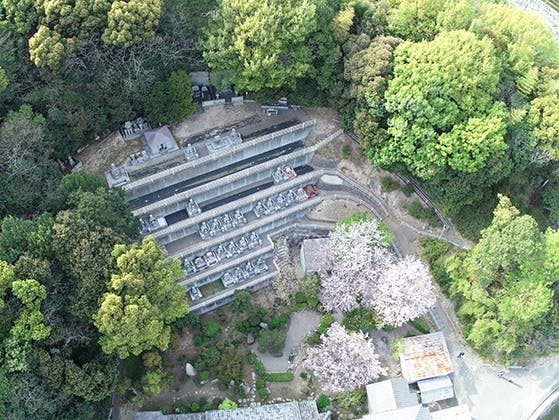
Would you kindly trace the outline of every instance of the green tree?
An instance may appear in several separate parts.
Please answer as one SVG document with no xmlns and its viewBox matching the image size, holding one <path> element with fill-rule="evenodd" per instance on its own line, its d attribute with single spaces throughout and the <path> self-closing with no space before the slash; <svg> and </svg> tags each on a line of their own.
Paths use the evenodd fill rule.
<svg viewBox="0 0 559 420">
<path fill-rule="evenodd" d="M 557 258 L 559 254 L 559 232 L 550 230 L 542 234 L 538 229 L 537 223 L 529 216 L 523 215 L 513 206 L 507 197 L 500 196 L 491 225 L 481 232 L 481 240 L 467 253 L 450 257 L 447 262 L 447 271 L 451 280 L 450 291 L 461 303 L 457 312 L 467 323 L 465 330 L 467 340 L 478 350 L 488 356 L 496 353 L 502 358 L 509 361 L 520 357 L 534 346 L 539 330 L 550 324 L 549 317 L 553 307 L 553 288 L 559 273 Z"/>
<path fill-rule="evenodd" d="M 345 314 L 342 321 L 342 325 L 349 331 L 360 331 L 367 332 L 371 330 L 376 327 L 377 321 L 375 314 L 370 310 L 364 307 L 359 307 Z"/>
<path fill-rule="evenodd" d="M 500 69 L 492 44 L 488 39 L 479 40 L 473 34 L 464 31 L 442 32 L 432 42 L 408 43 L 400 44 L 395 51 L 394 78 L 390 81 L 386 94 L 386 108 L 390 115 L 388 122 L 390 139 L 371 146 L 367 152 L 374 165 L 404 164 L 412 174 L 427 179 L 449 166 L 461 172 L 472 172 L 484 166 L 490 156 L 502 154 L 507 147 L 504 138 L 504 113 L 502 104 L 493 102 L 492 96 L 496 90 Z M 493 128 L 486 134 L 485 128 Z"/>
<path fill-rule="evenodd" d="M 221 0 L 207 40 L 204 45 L 204 57 L 213 70 L 234 70 L 235 74 L 232 80 L 239 90 L 258 91 L 265 87 L 276 88 L 286 85 L 294 86 L 296 79 L 308 73 L 312 56 L 305 43 L 310 35 L 316 28 L 316 4 L 311 0 L 287 0 L 280 2 L 268 0 Z"/>
<path fill-rule="evenodd" d="M 124 239 L 124 236 L 103 225 L 92 226 L 88 220 L 71 211 L 62 211 L 57 215 L 52 244 L 60 268 L 66 276 L 68 282 L 73 286 L 68 292 L 66 296 L 68 300 L 68 308 L 73 315 L 84 320 L 89 320 L 98 308 L 98 302 L 106 290 L 105 284 L 110 278 L 110 266 L 111 254 L 115 245 Z"/>
<path fill-rule="evenodd" d="M 121 46 L 129 47 L 146 39 L 152 38 L 155 34 L 155 30 L 159 24 L 162 12 L 163 4 L 163 0 L 131 0 L 127 1 L 119 0 L 115 0 L 112 4 L 107 17 L 107 26 L 102 36 L 104 43 Z"/>
<path fill-rule="evenodd" d="M 0 188 L 3 193 L 0 199 L 0 216 L 11 215 L 18 216 L 35 214 L 46 208 L 47 204 L 46 195 L 53 190 L 60 177 L 58 169 L 50 159 L 48 152 L 44 146 L 45 132 L 45 121 L 42 115 L 34 113 L 30 105 L 23 105 L 19 110 L 9 112 L 0 128 L 0 155 L 5 157 L 0 163 Z"/>
<path fill-rule="evenodd" d="M 94 316 L 94 322 L 101 334 L 100 343 L 104 352 L 111 354 L 116 353 L 122 360 L 131 354 L 138 355 L 144 351 L 156 348 L 166 351 L 170 340 L 170 324 L 187 313 L 187 307 L 184 288 L 176 283 L 183 272 L 177 259 L 165 260 L 165 254 L 150 237 L 142 241 L 141 245 L 135 244 L 128 248 L 124 245 L 116 245 L 113 252 L 116 263 L 116 270 L 109 283 L 108 292 L 104 296 L 98 311 Z"/>
<path fill-rule="evenodd" d="M 158 82 L 151 93 L 146 99 L 144 106 L 146 115 L 153 123 L 164 124 L 168 124 L 176 122 L 182 118 L 194 112 L 196 108 L 192 96 L 190 77 L 187 72 L 183 70 L 173 72 L 167 81 Z"/>
<path fill-rule="evenodd" d="M 105 185 L 101 177 L 82 171 L 77 172 L 73 172 L 63 177 L 56 189 L 49 198 L 50 208 L 56 212 L 72 207 L 71 196 L 72 198 L 79 192 L 89 192 L 94 193 L 98 191 L 98 189 L 104 187 Z"/>
<path fill-rule="evenodd" d="M 29 33 L 35 26 L 38 18 L 38 14 L 35 5 L 35 0 L 2 0 L 0 3 L 3 9 L 3 14 L 15 32 L 22 35 Z"/>
<path fill-rule="evenodd" d="M 438 15 L 446 10 L 447 4 L 444 0 L 402 0 L 389 12 L 388 19 L 389 29 L 395 35 L 401 38 L 412 41 L 432 40 L 438 32 L 437 19 Z"/>
<path fill-rule="evenodd" d="M 494 43 L 497 51 L 505 61 L 505 68 L 513 74 L 513 79 L 517 85 L 521 84 L 523 78 L 528 77 L 534 67 L 538 68 L 556 62 L 558 55 L 558 49 L 551 32 L 540 18 L 535 14 L 516 8 L 511 8 L 503 4 L 484 3 L 481 8 L 481 14 L 472 24 L 472 30 L 482 36 L 487 35 Z M 532 93 L 527 90 L 527 94 Z"/>
<path fill-rule="evenodd" d="M 540 146 L 548 155 L 552 160 L 559 160 L 559 98 L 556 91 L 555 93 L 535 98 L 531 101 L 529 113 L 529 120 L 533 128 L 534 135 L 538 138 Z"/>
<path fill-rule="evenodd" d="M 350 29 L 353 23 L 353 20 L 355 16 L 355 11 L 352 7 L 339 11 L 332 21 L 330 25 L 330 29 L 334 37 L 339 44 L 342 44 L 348 38 Z"/>
<path fill-rule="evenodd" d="M 222 354 L 221 359 L 217 367 L 218 371 L 218 377 L 222 383 L 227 384 L 232 380 L 239 382 L 243 380 L 244 361 L 243 356 L 235 347 L 231 345 L 224 348 Z"/>
<path fill-rule="evenodd" d="M 230 309 L 234 314 L 238 314 L 247 313 L 251 311 L 253 307 L 252 302 L 252 295 L 249 289 L 236 289 L 233 295 L 233 299 L 230 305 Z"/>
<path fill-rule="evenodd" d="M 30 58 L 37 67 L 47 67 L 54 70 L 58 69 L 61 59 L 67 52 L 69 48 L 66 41 L 57 31 L 53 30 L 46 26 L 43 25 L 39 26 L 37 31 L 29 40 L 29 48 Z"/>
</svg>

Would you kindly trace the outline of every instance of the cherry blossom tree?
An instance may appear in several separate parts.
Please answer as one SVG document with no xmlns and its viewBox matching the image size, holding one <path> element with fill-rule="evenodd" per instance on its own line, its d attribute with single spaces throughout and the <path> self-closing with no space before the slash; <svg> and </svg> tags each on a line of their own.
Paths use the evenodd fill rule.
<svg viewBox="0 0 559 420">
<path fill-rule="evenodd" d="M 436 302 L 436 291 L 432 283 L 428 268 L 414 256 L 408 256 L 396 262 L 386 269 L 375 285 L 373 293 L 366 297 L 368 301 L 364 304 L 373 309 L 377 314 L 383 324 L 398 327 L 413 319 L 425 314 Z"/>
<path fill-rule="evenodd" d="M 317 254 L 317 265 L 322 288 L 320 295 L 320 299 L 326 310 L 347 312 L 360 306 L 360 302 L 380 274 L 382 268 L 390 264 L 394 258 L 383 243 L 383 236 L 376 221 L 372 220 L 366 220 L 356 223 L 339 225 L 331 233 L 328 241 Z"/>
<path fill-rule="evenodd" d="M 371 309 L 378 315 L 381 324 L 386 325 L 398 326 L 427 312 L 436 301 L 436 291 L 432 284 L 429 272 L 426 266 L 416 258 L 409 256 L 399 261 L 389 249 L 377 222 L 373 220 L 366 220 L 352 223 L 339 225 L 331 233 L 327 242 L 317 254 L 318 273 L 321 281 L 320 299 L 326 310 L 333 312 L 348 312 L 361 306 Z"/>
<path fill-rule="evenodd" d="M 387 373 L 381 365 L 372 342 L 362 332 L 349 333 L 338 323 L 333 323 L 322 338 L 322 342 L 319 346 L 308 348 L 307 356 L 302 365 L 311 372 L 322 384 L 325 390 L 332 392 L 339 392 L 363 386 L 375 380 L 380 376 Z"/>
</svg>

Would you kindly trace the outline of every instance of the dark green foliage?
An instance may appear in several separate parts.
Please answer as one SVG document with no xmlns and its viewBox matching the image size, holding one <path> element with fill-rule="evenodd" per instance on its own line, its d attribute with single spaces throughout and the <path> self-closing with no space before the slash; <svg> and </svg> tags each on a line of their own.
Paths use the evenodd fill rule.
<svg viewBox="0 0 559 420">
<path fill-rule="evenodd" d="M 399 189 L 401 187 L 399 183 L 389 176 L 384 176 L 381 180 L 382 189 L 388 192 L 392 192 Z"/>
<path fill-rule="evenodd" d="M 430 327 L 429 323 L 423 318 L 417 318 L 411 321 L 412 326 L 422 333 L 425 334 L 429 333 L 431 328 Z"/>
<path fill-rule="evenodd" d="M 212 339 L 216 338 L 220 335 L 221 331 L 220 325 L 215 321 L 211 319 L 206 320 L 202 321 L 202 332 L 207 339 Z"/>
<path fill-rule="evenodd" d="M 328 313 L 322 317 L 321 322 L 319 326 L 316 331 L 307 338 L 307 343 L 312 345 L 313 344 L 319 344 L 321 341 L 321 336 L 327 332 L 328 328 L 334 323 L 334 318 L 332 314 Z"/>
<path fill-rule="evenodd" d="M 447 241 L 426 237 L 422 237 L 419 242 L 421 247 L 421 256 L 429 265 L 431 273 L 443 292 L 448 296 L 449 295 L 450 279 L 444 265 L 444 259 L 454 250 L 454 246 Z"/>
<path fill-rule="evenodd" d="M 199 371 L 204 369 L 208 369 L 215 368 L 218 364 L 221 359 L 221 349 L 216 346 L 210 346 L 203 349 L 198 356 L 194 363 L 194 367 Z"/>
<path fill-rule="evenodd" d="M 217 367 L 218 377 L 221 383 L 228 384 L 232 380 L 239 382 L 243 380 L 244 366 L 244 362 L 242 354 L 233 346 L 227 346 L 222 352 L 220 361 Z"/>
<path fill-rule="evenodd" d="M 51 210 L 55 212 L 73 207 L 77 196 L 84 192 L 95 193 L 101 188 L 104 188 L 105 184 L 101 177 L 81 171 L 79 172 L 74 172 L 62 178 L 56 189 L 49 197 L 49 202 Z"/>
<path fill-rule="evenodd" d="M 270 373 L 266 375 L 266 377 L 267 381 L 272 382 L 288 382 L 292 381 L 294 377 L 292 372 L 276 372 L 274 373 Z"/>
<path fill-rule="evenodd" d="M 307 298 L 304 292 L 300 291 L 297 291 L 295 294 L 295 302 L 298 304 L 302 304 L 306 303 L 307 299 Z"/>
<path fill-rule="evenodd" d="M 543 197 L 543 201 L 550 214 L 550 218 L 556 223 L 559 223 L 559 187 L 552 188 L 547 188 L 544 192 Z"/>
<path fill-rule="evenodd" d="M 252 295 L 249 289 L 238 289 L 234 291 L 233 299 L 230 305 L 230 310 L 235 314 L 240 314 L 249 312 L 252 308 Z"/>
<path fill-rule="evenodd" d="M 192 96 L 190 77 L 185 70 L 180 70 L 172 73 L 168 80 L 159 82 L 155 85 L 153 90 L 150 95 L 146 98 L 145 105 L 145 111 L 146 115 L 154 125 L 167 124 L 173 123 L 195 111 L 195 105 L 193 101 Z"/>
<path fill-rule="evenodd" d="M 328 396 L 324 394 L 320 394 L 316 399 L 316 404 L 319 412 L 323 412 L 327 411 L 329 406 L 330 406 L 330 400 Z"/>
<path fill-rule="evenodd" d="M 414 191 L 413 185 L 410 183 L 407 184 L 401 188 L 402 193 L 407 197 L 410 197 L 411 195 Z"/>
<path fill-rule="evenodd" d="M 285 327 L 285 326 L 289 320 L 289 315 L 285 314 L 283 314 L 279 316 L 271 319 L 268 323 L 269 328 L 272 329 L 280 328 Z"/>
<path fill-rule="evenodd" d="M 442 223 L 432 208 L 424 207 L 418 200 L 414 200 L 408 207 L 409 214 L 419 220 L 427 222 L 430 225 L 434 227 L 442 227 Z"/>
<path fill-rule="evenodd" d="M 349 331 L 361 331 L 366 332 L 376 327 L 377 320 L 374 313 L 370 310 L 363 307 L 359 307 L 345 314 L 342 321 L 342 325 Z"/>
</svg>

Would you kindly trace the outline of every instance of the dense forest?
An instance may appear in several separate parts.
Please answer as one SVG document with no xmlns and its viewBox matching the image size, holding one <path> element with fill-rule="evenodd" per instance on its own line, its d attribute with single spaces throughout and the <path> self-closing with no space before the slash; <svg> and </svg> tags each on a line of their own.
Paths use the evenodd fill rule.
<svg viewBox="0 0 559 420">
<path fill-rule="evenodd" d="M 129 390 L 131 383 L 117 383 L 122 364 L 131 358 L 141 360 L 141 381 L 134 387 L 136 395 L 157 393 L 162 380 L 160 352 L 168 347 L 172 324 L 187 313 L 183 290 L 173 283 L 181 268 L 148 239 L 138 244 L 138 226 L 120 192 L 107 190 L 102 180 L 86 174 L 62 175 L 56 159 L 65 159 L 83 145 L 96 141 L 129 119 L 145 114 L 156 123 L 170 123 L 193 111 L 188 71 L 210 70 L 215 85 L 230 86 L 254 99 L 270 101 L 284 96 L 304 106 L 331 106 L 341 112 L 344 128 L 357 134 L 372 165 L 417 178 L 465 237 L 479 241 L 469 253 L 450 255 L 443 264 L 441 256 L 451 250 L 431 244 L 430 261 L 446 291 L 457 301 L 470 343 L 486 356 L 495 351 L 509 360 L 520 356 L 556 329 L 557 232 L 551 229 L 559 223 L 559 52 L 550 32 L 535 15 L 507 7 L 504 1 L 384 0 L 0 0 L 0 295 L 0 418 L 105 418 L 113 389 Z"/>
</svg>

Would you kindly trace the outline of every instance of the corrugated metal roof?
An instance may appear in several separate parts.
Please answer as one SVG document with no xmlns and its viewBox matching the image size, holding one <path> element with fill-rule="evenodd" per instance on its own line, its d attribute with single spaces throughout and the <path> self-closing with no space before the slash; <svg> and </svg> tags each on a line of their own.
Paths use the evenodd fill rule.
<svg viewBox="0 0 559 420">
<path fill-rule="evenodd" d="M 400 357 L 400 361 L 403 375 L 409 383 L 413 383 L 419 380 L 447 375 L 453 372 L 453 367 L 444 337 L 441 331 L 434 333 L 405 338 L 401 339 L 402 351 Z"/>
<path fill-rule="evenodd" d="M 366 386 L 367 397 L 368 401 L 369 413 L 377 413 L 415 405 L 418 403 L 416 395 L 411 393 L 407 381 L 402 378 L 396 378 L 370 384 Z"/>
</svg>

